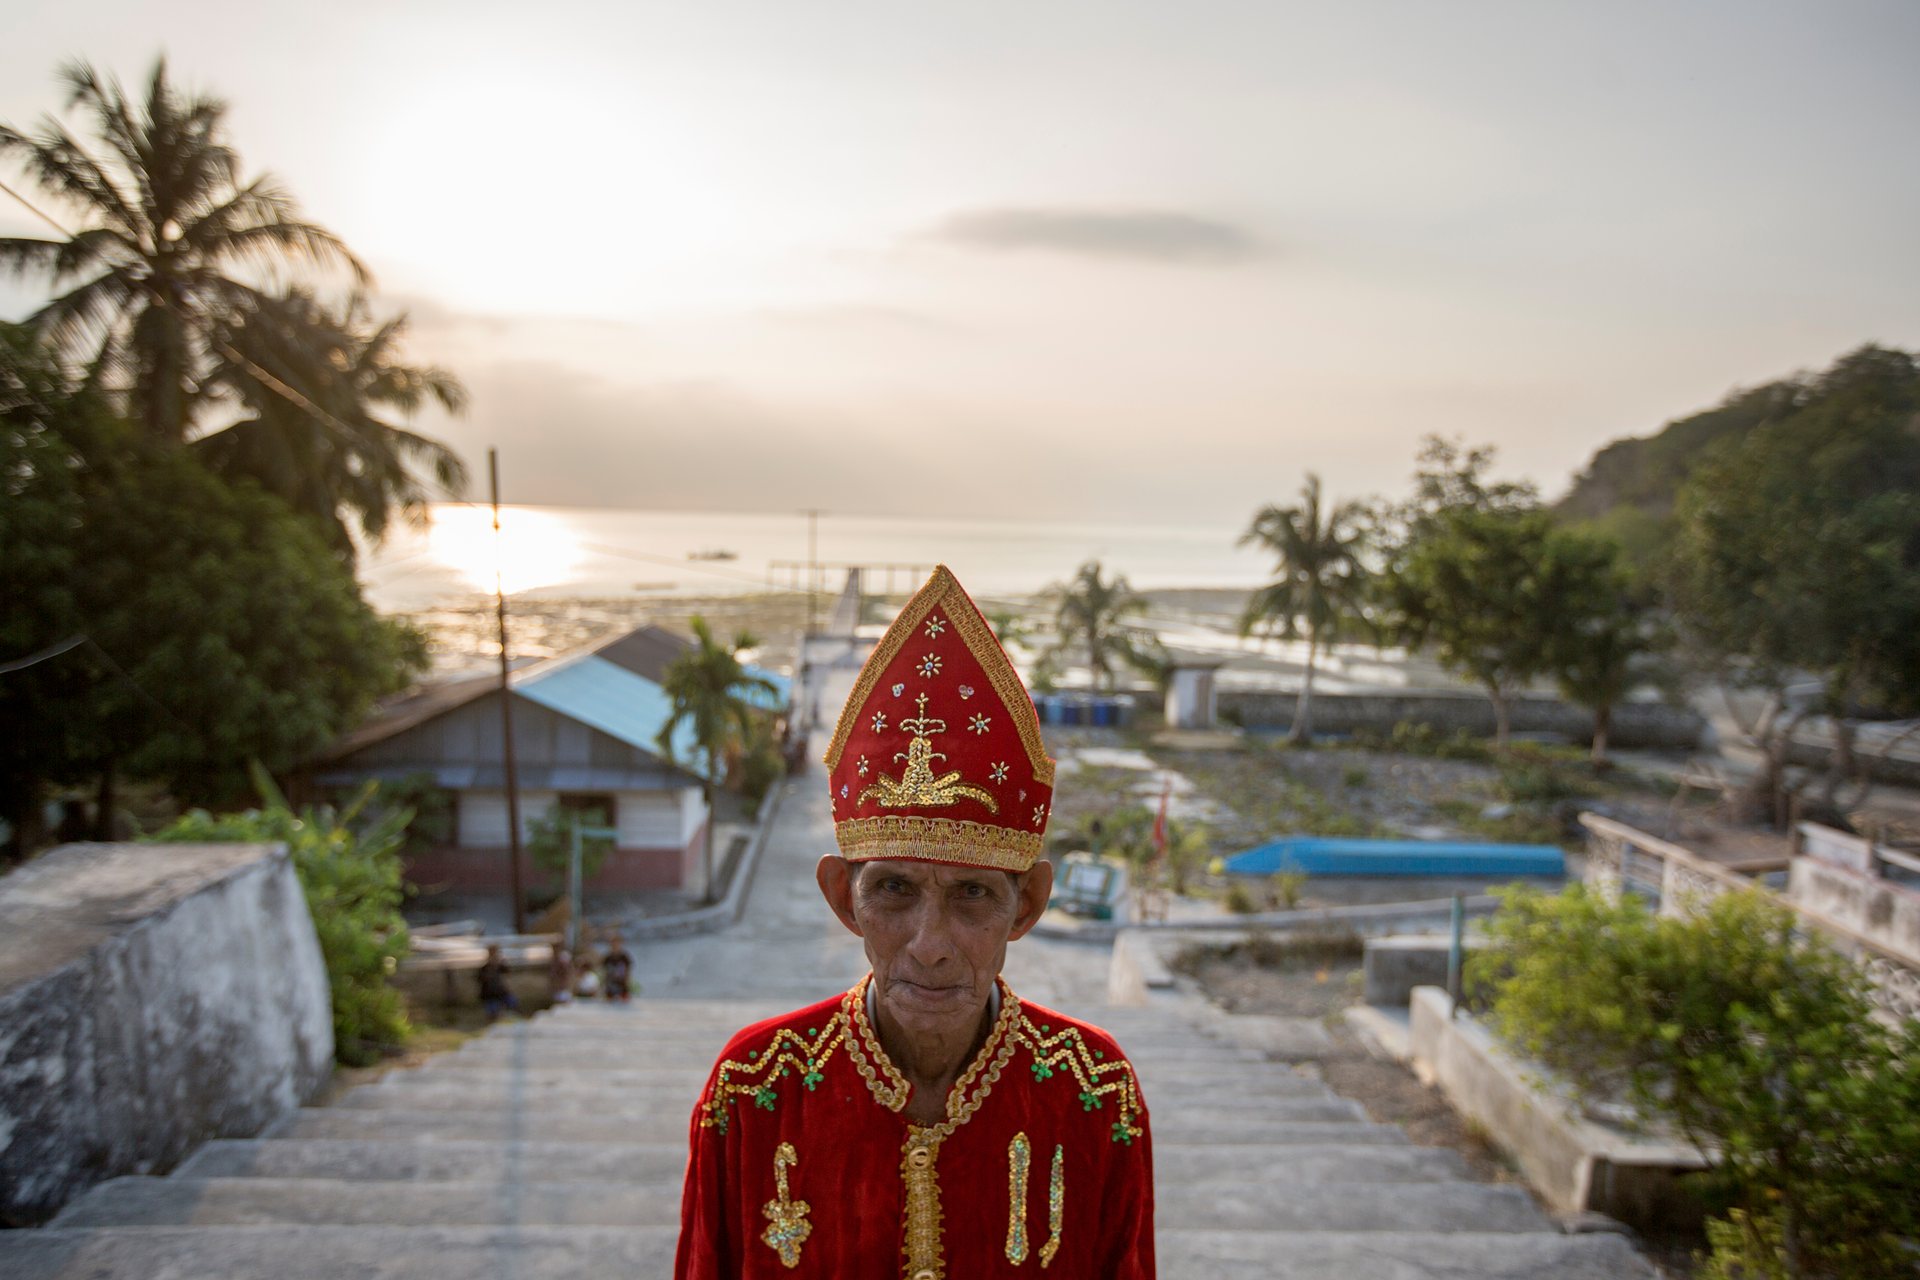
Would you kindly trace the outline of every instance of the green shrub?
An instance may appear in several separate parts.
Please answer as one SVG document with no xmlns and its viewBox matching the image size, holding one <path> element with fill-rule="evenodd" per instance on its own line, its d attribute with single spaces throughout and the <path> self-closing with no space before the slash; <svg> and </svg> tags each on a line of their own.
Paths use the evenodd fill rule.
<svg viewBox="0 0 1920 1280">
<path fill-rule="evenodd" d="M 195 809 L 149 839 L 160 842 L 264 842 L 285 844 L 305 895 L 327 969 L 331 989 L 336 1059 L 346 1065 L 364 1065 L 403 1044 L 410 1032 L 402 997 L 386 980 L 408 949 L 407 928 L 399 910 L 404 896 L 399 853 L 412 813 L 398 808 L 361 822 L 378 788 L 370 782 L 346 808 L 310 807 L 294 812 L 267 775 L 256 767 L 253 780 L 263 799 L 263 808 L 217 816 Z"/>
<path fill-rule="evenodd" d="M 577 821 L 582 828 L 608 828 L 610 824 L 608 811 L 600 807 L 568 808 L 555 803 L 529 825 L 526 849 L 533 864 L 564 879 L 568 873 L 571 855 L 573 825 Z M 582 836 L 581 877 L 583 882 L 597 873 L 615 846 L 614 839 L 603 836 Z"/>
<path fill-rule="evenodd" d="M 1820 940 L 1797 938 L 1792 914 L 1761 890 L 1723 894 L 1688 918 L 1656 916 L 1636 898 L 1611 903 L 1576 886 L 1557 896 L 1512 889 L 1489 927 L 1489 946 L 1469 962 L 1469 980 L 1488 996 L 1491 1023 L 1503 1036 L 1566 1076 L 1583 1095 L 1624 1097 L 1646 1115 L 1664 1118 L 1697 1147 L 1719 1150 L 1719 1175 L 1739 1210 L 1711 1227 L 1711 1276 L 1734 1278 L 1912 1276 L 1911 1240 L 1920 1226 L 1920 1023 L 1892 1032 L 1874 1020 L 1865 972 Z"/>
<path fill-rule="evenodd" d="M 1236 914 L 1250 915 L 1259 912 L 1259 904 L 1242 880 L 1234 880 L 1228 887 L 1223 899 L 1223 904 L 1227 911 Z"/>
<path fill-rule="evenodd" d="M 1538 756 L 1520 756 L 1500 762 L 1498 789 L 1503 799 L 1516 804 L 1550 804 L 1569 799 L 1588 798 L 1598 794 L 1598 788 L 1590 778 L 1581 776 L 1578 767 Z"/>
<path fill-rule="evenodd" d="M 1294 870 L 1284 870 L 1273 873 L 1269 878 L 1273 902 L 1287 910 L 1297 909 L 1308 877 L 1305 872 Z"/>
<path fill-rule="evenodd" d="M 1371 775 L 1368 769 L 1362 765 L 1350 765 L 1345 768 L 1342 775 L 1343 785 L 1350 789 L 1365 788 L 1371 784 Z"/>
</svg>

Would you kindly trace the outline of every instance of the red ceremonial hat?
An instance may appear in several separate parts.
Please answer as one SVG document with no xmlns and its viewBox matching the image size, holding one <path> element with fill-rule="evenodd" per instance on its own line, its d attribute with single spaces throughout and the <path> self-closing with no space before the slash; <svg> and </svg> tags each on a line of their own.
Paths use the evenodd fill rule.
<svg viewBox="0 0 1920 1280">
<path fill-rule="evenodd" d="M 836 840 L 848 861 L 901 858 L 1024 872 L 1041 856 L 1056 764 L 1046 755 L 1035 708 L 1018 674 L 975 604 L 947 568 L 941 565 L 902 611 L 868 658 L 848 699 L 826 756 Z"/>
</svg>

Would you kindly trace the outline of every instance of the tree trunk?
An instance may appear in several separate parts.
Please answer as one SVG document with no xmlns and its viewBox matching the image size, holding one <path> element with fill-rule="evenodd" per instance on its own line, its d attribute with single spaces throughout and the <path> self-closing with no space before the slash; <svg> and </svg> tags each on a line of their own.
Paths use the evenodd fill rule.
<svg viewBox="0 0 1920 1280">
<path fill-rule="evenodd" d="M 1504 753 L 1508 747 L 1510 732 L 1510 709 L 1511 697 L 1506 691 L 1496 686 L 1490 686 L 1489 691 L 1494 713 L 1496 726 L 1495 746 L 1497 751 Z"/>
<path fill-rule="evenodd" d="M 704 901 L 709 904 L 717 901 L 714 860 L 714 835 L 713 830 L 715 822 L 714 789 L 710 782 L 703 786 L 703 794 L 707 809 L 704 836 L 704 854 L 705 876 Z"/>
<path fill-rule="evenodd" d="M 111 757 L 102 764 L 99 777 L 92 839 L 96 841 L 110 841 L 114 839 L 114 814 L 116 806 L 115 763 Z"/>
<path fill-rule="evenodd" d="M 1842 715 L 1834 714 L 1831 718 L 1833 740 L 1832 755 L 1824 784 L 1822 797 L 1825 808 L 1835 812 L 1840 808 L 1838 798 L 1841 785 L 1856 773 L 1857 764 L 1855 756 L 1855 730 L 1851 722 Z"/>
<path fill-rule="evenodd" d="M 0 817 L 5 819 L 9 828 L 8 842 L 4 851 L 4 861 L 21 862 L 44 841 L 46 835 L 41 800 L 41 790 L 37 781 L 22 782 Z"/>
<path fill-rule="evenodd" d="M 1318 645 L 1317 640 L 1317 631 L 1310 631 L 1308 638 L 1309 645 L 1301 691 L 1297 700 L 1295 717 L 1289 733 L 1289 742 L 1302 745 L 1312 742 L 1312 697 Z"/>
<path fill-rule="evenodd" d="M 1591 751 L 1591 762 L 1597 768 L 1605 768 L 1609 763 L 1607 756 L 1612 714 L 1612 703 L 1601 703 L 1594 708 L 1594 728 Z"/>
</svg>

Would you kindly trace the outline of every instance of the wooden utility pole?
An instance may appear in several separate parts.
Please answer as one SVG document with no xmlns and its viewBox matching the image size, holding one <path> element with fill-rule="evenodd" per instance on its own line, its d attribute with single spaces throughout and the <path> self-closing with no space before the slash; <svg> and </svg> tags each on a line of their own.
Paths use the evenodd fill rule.
<svg viewBox="0 0 1920 1280">
<path fill-rule="evenodd" d="M 511 691 L 509 685 L 509 654 L 499 507 L 499 482 L 497 449 L 489 448 L 489 469 L 492 515 L 496 556 L 496 607 L 499 647 L 501 716 L 502 720 L 504 780 L 507 803 L 513 928 L 516 934 L 525 934 L 525 908 L 521 862 L 521 828 L 514 740 Z"/>
</svg>

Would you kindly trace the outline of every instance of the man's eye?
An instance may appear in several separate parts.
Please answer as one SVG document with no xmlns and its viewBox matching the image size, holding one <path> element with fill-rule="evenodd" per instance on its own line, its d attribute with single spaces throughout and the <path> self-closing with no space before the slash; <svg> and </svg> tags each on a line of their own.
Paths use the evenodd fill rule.
<svg viewBox="0 0 1920 1280">
<path fill-rule="evenodd" d="M 975 883 L 970 883 L 961 886 L 961 892 L 963 896 L 972 899 L 977 899 L 987 896 L 986 887 Z"/>
<path fill-rule="evenodd" d="M 883 881 L 881 887 L 883 892 L 890 893 L 903 893 L 908 891 L 908 886 L 904 880 L 894 878 L 890 878 Z"/>
</svg>

